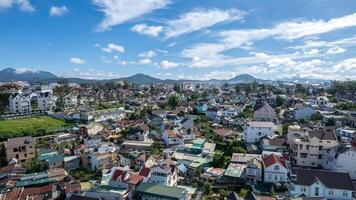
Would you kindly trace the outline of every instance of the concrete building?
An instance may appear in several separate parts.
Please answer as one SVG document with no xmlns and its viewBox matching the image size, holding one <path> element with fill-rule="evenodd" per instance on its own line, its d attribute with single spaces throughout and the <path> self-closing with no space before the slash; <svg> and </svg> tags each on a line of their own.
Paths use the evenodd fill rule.
<svg viewBox="0 0 356 200">
<path fill-rule="evenodd" d="M 6 154 L 6 158 L 8 162 L 13 158 L 17 159 L 20 164 L 28 164 L 33 160 L 34 160 L 36 155 L 35 152 L 35 142 L 32 137 L 28 136 L 24 137 L 22 137 L 12 138 L 8 139 L 5 143 Z"/>
<path fill-rule="evenodd" d="M 254 111 L 254 120 L 259 121 L 273 121 L 273 120 L 276 116 L 275 110 L 267 103 L 264 103 L 262 107 L 259 108 Z"/>
<path fill-rule="evenodd" d="M 266 122 L 252 121 L 253 122 L 249 122 L 244 128 L 244 138 L 247 143 L 252 143 L 257 142 L 262 138 L 266 136 L 270 137 L 272 138 L 274 134 L 273 130 L 274 126 L 274 123 L 270 122 Z"/>
</svg>

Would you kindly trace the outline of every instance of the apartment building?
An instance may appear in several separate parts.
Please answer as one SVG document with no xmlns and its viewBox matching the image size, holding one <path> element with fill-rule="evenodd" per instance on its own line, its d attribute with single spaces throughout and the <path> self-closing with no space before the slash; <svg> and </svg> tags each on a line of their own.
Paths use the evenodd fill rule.
<svg viewBox="0 0 356 200">
<path fill-rule="evenodd" d="M 5 142 L 6 156 L 8 162 L 13 158 L 17 159 L 20 164 L 28 164 L 33 160 L 34 160 L 36 155 L 35 152 L 35 142 L 32 137 L 28 136 L 24 137 L 10 138 Z"/>
<path fill-rule="evenodd" d="M 273 130 L 274 126 L 274 123 L 270 122 L 252 121 L 247 124 L 244 129 L 244 137 L 246 142 L 248 143 L 252 143 L 257 142 L 262 138 L 266 136 L 272 138 L 274 134 Z"/>
<path fill-rule="evenodd" d="M 330 149 L 338 145 L 338 141 L 334 132 L 330 130 L 303 130 L 305 131 L 294 132 L 294 134 L 288 136 L 288 137 L 293 154 L 292 155 L 296 165 L 300 166 L 315 167 L 321 167 L 323 158 L 323 154 L 324 150 Z"/>
</svg>

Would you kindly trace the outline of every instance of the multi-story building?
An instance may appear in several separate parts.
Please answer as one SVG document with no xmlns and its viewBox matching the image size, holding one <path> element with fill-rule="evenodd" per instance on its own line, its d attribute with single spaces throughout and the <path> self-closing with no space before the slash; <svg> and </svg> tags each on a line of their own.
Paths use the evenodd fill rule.
<svg viewBox="0 0 356 200">
<path fill-rule="evenodd" d="M 33 108 L 38 108 L 32 104 L 35 104 L 34 100 L 36 100 L 36 94 L 34 93 L 14 93 L 10 95 L 9 99 L 10 107 L 10 111 L 13 113 L 28 113 L 32 112 Z"/>
<path fill-rule="evenodd" d="M 289 133 L 288 140 L 292 150 L 293 151 L 292 156 L 294 161 L 296 165 L 301 166 L 315 167 L 319 167 L 322 165 L 323 153 L 324 150 L 332 148 L 338 145 L 338 141 L 336 137 L 334 132 L 330 130 L 306 130 L 302 131 Z"/>
<path fill-rule="evenodd" d="M 12 138 L 8 139 L 5 143 L 6 155 L 7 162 L 14 158 L 18 160 L 19 163 L 24 164 L 29 164 L 31 161 L 35 159 L 35 143 L 32 137 L 28 136 L 24 137 L 22 137 Z"/>
<path fill-rule="evenodd" d="M 246 142 L 248 143 L 252 143 L 257 142 L 262 138 L 266 136 L 270 137 L 272 138 L 274 134 L 273 130 L 274 126 L 274 123 L 270 122 L 266 122 L 252 121 L 247 124 L 244 129 L 244 137 Z"/>
<path fill-rule="evenodd" d="M 50 92 L 40 92 L 37 97 L 38 103 L 38 110 L 43 111 L 50 111 L 54 110 L 56 101 L 56 97 Z"/>
<path fill-rule="evenodd" d="M 269 154 L 271 155 L 263 156 L 262 161 L 264 169 L 264 182 L 268 183 L 272 183 L 278 185 L 284 183 L 286 183 L 288 179 L 288 173 L 289 171 L 287 167 L 286 163 L 284 159 L 274 154 Z"/>
<path fill-rule="evenodd" d="M 96 171 L 96 170 L 105 168 L 111 165 L 112 163 L 112 154 L 107 152 L 103 153 L 95 152 L 97 153 L 92 153 L 88 155 L 88 164 L 90 168 L 92 171 Z"/>
<path fill-rule="evenodd" d="M 168 186 L 177 186 L 178 177 L 178 173 L 176 165 L 171 165 L 164 163 L 162 163 L 151 167 L 149 175 L 149 179 L 148 182 L 152 183 L 165 185 Z"/>
</svg>

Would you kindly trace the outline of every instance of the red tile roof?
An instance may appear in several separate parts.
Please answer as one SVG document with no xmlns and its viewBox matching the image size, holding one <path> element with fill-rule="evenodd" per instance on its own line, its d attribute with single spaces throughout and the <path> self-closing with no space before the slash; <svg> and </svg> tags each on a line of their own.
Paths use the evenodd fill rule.
<svg viewBox="0 0 356 200">
<path fill-rule="evenodd" d="M 148 177 L 148 176 L 150 172 L 150 168 L 142 167 L 140 171 L 139 170 L 139 175 L 144 177 Z"/>
<path fill-rule="evenodd" d="M 283 166 L 286 167 L 284 159 L 282 159 L 274 154 L 270 154 L 270 155 L 263 157 L 263 161 L 264 165 L 265 168 L 270 166 L 276 163 L 278 163 Z"/>
</svg>

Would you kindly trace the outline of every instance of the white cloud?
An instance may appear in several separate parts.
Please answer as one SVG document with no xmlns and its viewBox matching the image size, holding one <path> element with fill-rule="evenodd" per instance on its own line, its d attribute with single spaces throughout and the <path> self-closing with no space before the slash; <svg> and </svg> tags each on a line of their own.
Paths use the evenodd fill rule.
<svg viewBox="0 0 356 200">
<path fill-rule="evenodd" d="M 305 50 L 304 49 L 304 53 L 308 55 L 314 55 L 319 54 L 319 50 L 314 48 L 315 49 Z"/>
<path fill-rule="evenodd" d="M 16 68 L 16 69 L 15 73 L 20 74 L 24 73 L 29 72 L 35 73 L 39 71 L 38 70 L 31 68 Z"/>
<path fill-rule="evenodd" d="M 141 35 L 146 35 L 154 37 L 156 37 L 163 31 L 163 27 L 161 26 L 149 26 L 145 24 L 136 24 L 130 29 L 134 32 L 136 32 L 140 34 Z"/>
<path fill-rule="evenodd" d="M 337 54 L 342 53 L 346 51 L 346 49 L 336 46 L 334 47 L 333 47 L 329 49 L 328 49 L 326 53 L 331 54 Z"/>
<path fill-rule="evenodd" d="M 72 57 L 71 59 L 70 57 L 70 63 L 72 64 L 81 65 L 86 63 L 86 60 L 76 57 Z"/>
<path fill-rule="evenodd" d="M 164 69 L 168 69 L 178 67 L 182 65 L 181 63 L 172 62 L 167 60 L 164 60 L 160 62 L 160 67 Z"/>
<path fill-rule="evenodd" d="M 22 11 L 31 12 L 35 11 L 35 9 L 28 0 L 0 0 L 0 10 L 5 9 L 6 9 L 10 8 L 14 6 L 18 6 Z"/>
<path fill-rule="evenodd" d="M 295 39 L 308 36 L 313 36 L 319 34 L 353 26 L 356 26 L 356 13 L 338 18 L 331 19 L 328 21 L 318 20 L 295 22 L 287 22 L 281 23 L 272 28 L 268 29 L 263 28 L 261 29 L 245 29 L 222 31 L 218 33 L 218 37 L 219 41 L 216 43 L 199 43 L 187 48 L 182 51 L 182 56 L 188 58 L 192 59 L 192 61 L 199 59 L 198 63 L 194 63 L 190 66 L 203 67 L 223 66 L 225 64 L 231 63 L 230 61 L 235 59 L 221 54 L 225 51 L 237 48 L 241 48 L 245 45 L 250 45 L 254 42 L 268 38 L 271 38 L 287 40 Z M 320 55 L 317 49 L 316 50 L 308 51 L 306 56 Z"/>
<path fill-rule="evenodd" d="M 113 43 L 111 43 L 107 45 L 107 47 L 102 48 L 102 51 L 109 53 L 113 52 L 114 51 L 121 52 L 119 53 L 124 53 L 125 50 L 123 46 L 122 45 L 118 45 Z"/>
<path fill-rule="evenodd" d="M 140 59 L 138 62 L 138 64 L 142 65 L 149 64 L 153 61 L 152 60 L 147 58 L 143 59 Z"/>
<path fill-rule="evenodd" d="M 69 9 L 64 5 L 59 7 L 53 6 L 51 7 L 49 12 L 51 16 L 56 16 L 58 17 L 63 15 L 69 12 Z"/>
<path fill-rule="evenodd" d="M 154 51 L 152 50 L 148 50 L 150 51 L 143 52 L 139 54 L 138 53 L 138 57 L 148 58 L 152 58 L 156 56 L 158 54 Z"/>
<path fill-rule="evenodd" d="M 143 0 L 145 1 L 139 0 L 92 0 L 93 4 L 99 7 L 99 11 L 103 12 L 105 16 L 104 20 L 101 23 L 98 28 L 99 31 L 107 30 L 114 26 L 125 22 L 139 17 L 145 14 L 153 12 L 152 11 L 166 7 L 170 2 L 169 0 Z"/>
<path fill-rule="evenodd" d="M 207 28 L 219 23 L 224 22 L 229 22 L 243 19 L 243 18 L 246 13 L 242 11 L 235 9 L 224 10 L 216 9 L 212 9 L 208 10 L 204 9 L 199 9 L 201 10 L 196 10 L 180 15 L 177 19 L 171 20 L 167 22 L 167 26 L 164 31 L 165 38 L 177 37 L 183 34 L 191 33 L 192 32 Z"/>
</svg>

